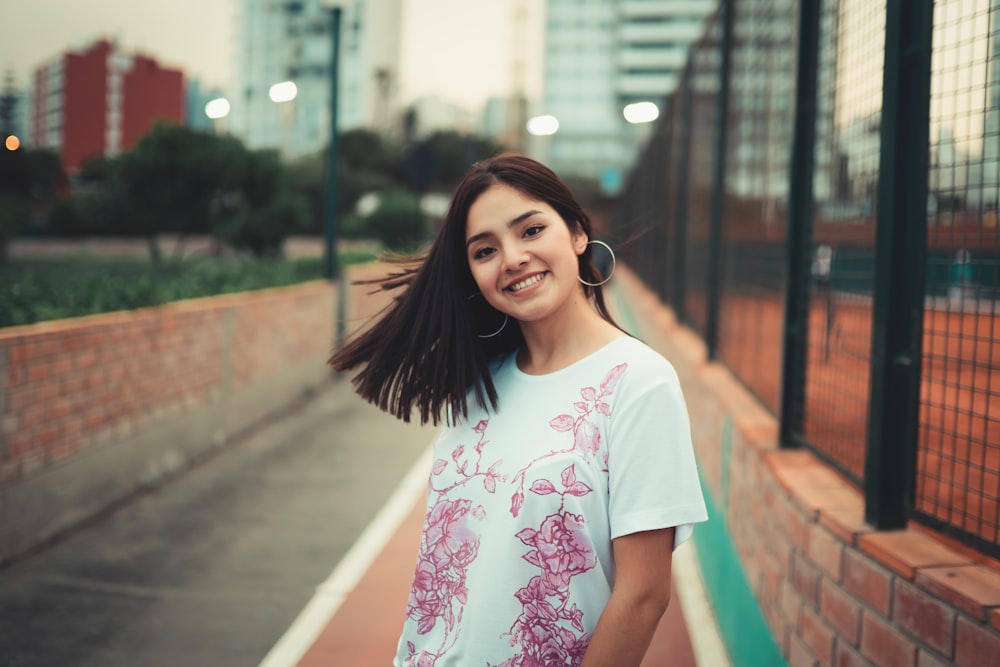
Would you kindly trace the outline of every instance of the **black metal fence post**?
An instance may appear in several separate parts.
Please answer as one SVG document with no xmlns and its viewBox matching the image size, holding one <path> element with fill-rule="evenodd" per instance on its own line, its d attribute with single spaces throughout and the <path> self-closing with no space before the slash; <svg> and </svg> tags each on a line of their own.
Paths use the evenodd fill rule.
<svg viewBox="0 0 1000 667">
<path fill-rule="evenodd" d="M 808 259 L 812 240 L 813 210 L 813 186 L 816 136 L 820 25 L 823 0 L 802 0 L 799 10 L 799 30 L 797 62 L 795 113 L 789 169 L 789 195 L 787 219 L 786 266 L 783 361 L 781 381 L 780 443 L 784 446 L 795 445 L 794 435 L 802 432 L 804 416 L 802 412 L 808 330 L 810 272 Z"/>
<path fill-rule="evenodd" d="M 674 225 L 674 246 L 671 260 L 672 270 L 672 286 L 670 304 L 679 320 L 684 318 L 685 284 L 687 232 L 690 173 L 691 119 L 693 89 L 693 62 L 689 51 L 685 69 L 680 79 L 681 83 L 678 132 L 675 138 L 678 142 L 676 169 L 676 186 L 673 221 Z"/>
<path fill-rule="evenodd" d="M 887 0 L 880 160 L 876 220 L 876 248 L 870 405 L 865 467 L 866 521 L 880 531 L 905 528 L 908 505 L 912 506 L 919 400 L 927 224 L 927 182 L 929 150 L 930 75 L 934 0 Z"/>
<path fill-rule="evenodd" d="M 709 219 L 708 259 L 706 290 L 707 310 L 705 339 L 708 359 L 717 358 L 719 320 L 720 294 L 722 283 L 722 241 L 724 208 L 726 195 L 726 161 L 729 118 L 729 101 L 733 40 L 734 13 L 736 0 L 722 0 L 719 7 L 722 14 L 722 33 L 719 46 L 720 65 L 719 70 L 719 88 L 716 110 L 716 129 L 713 148 L 712 183 Z"/>
</svg>

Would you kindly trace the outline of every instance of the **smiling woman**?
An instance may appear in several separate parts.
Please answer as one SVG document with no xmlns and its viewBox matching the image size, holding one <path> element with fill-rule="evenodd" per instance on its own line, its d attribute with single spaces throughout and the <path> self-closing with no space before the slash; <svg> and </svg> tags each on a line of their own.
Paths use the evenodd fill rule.
<svg viewBox="0 0 1000 667">
<path fill-rule="evenodd" d="M 385 290 L 403 289 L 391 307 L 329 360 L 337 371 L 363 366 L 353 383 L 364 398 L 406 421 L 416 409 L 422 421 L 447 421 L 435 445 L 429 481 L 426 518 L 405 620 L 394 666 L 483 664 L 511 667 L 533 664 L 638 667 L 670 598 L 672 549 L 691 535 L 693 524 L 707 519 L 692 447 L 688 418 L 676 373 L 664 358 L 617 327 L 605 307 L 602 286 L 606 281 L 591 261 L 591 222 L 564 184 L 548 168 L 522 155 L 504 154 L 476 164 L 456 190 L 440 231 L 428 253 L 377 283 Z"/>
<path fill-rule="evenodd" d="M 487 190 L 470 208 L 466 228 L 469 267 L 476 285 L 486 301 L 496 309 L 515 319 L 522 333 L 532 343 L 522 348 L 521 367 L 530 372 L 543 370 L 532 353 L 550 350 L 562 357 L 579 357 L 622 333 L 598 314 L 585 297 L 583 284 L 579 280 L 579 258 L 588 248 L 588 236 L 579 223 L 567 225 L 553 208 L 546 203 L 534 201 L 513 187 L 497 184 Z M 547 365 L 558 366 L 562 362 L 548 358 Z M 580 350 L 567 343 L 579 339 Z"/>
</svg>

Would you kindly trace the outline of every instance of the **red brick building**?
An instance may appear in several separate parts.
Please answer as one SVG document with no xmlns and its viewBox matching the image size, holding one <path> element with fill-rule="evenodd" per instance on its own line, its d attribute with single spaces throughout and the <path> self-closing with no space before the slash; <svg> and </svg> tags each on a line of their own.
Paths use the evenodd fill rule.
<svg viewBox="0 0 1000 667">
<path fill-rule="evenodd" d="M 32 116 L 31 145 L 57 149 L 68 172 L 75 172 L 87 158 L 99 155 L 111 156 L 129 149 L 158 121 L 183 123 L 185 110 L 184 79 L 182 71 L 163 68 L 147 56 L 122 53 L 111 41 L 102 40 L 80 50 L 65 53 L 53 62 L 35 71 L 29 112 Z"/>
</svg>

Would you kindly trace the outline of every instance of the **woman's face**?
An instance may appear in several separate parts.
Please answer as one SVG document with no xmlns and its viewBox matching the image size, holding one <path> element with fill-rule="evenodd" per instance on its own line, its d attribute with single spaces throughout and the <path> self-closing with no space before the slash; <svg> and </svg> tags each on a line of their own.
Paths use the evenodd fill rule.
<svg viewBox="0 0 1000 667">
<path fill-rule="evenodd" d="M 555 210 L 546 203 L 531 199 L 509 185 L 497 184 L 484 191 L 469 209 L 466 228 L 466 253 L 472 276 L 487 302 L 500 311 L 523 323 L 541 321 L 556 314 L 570 301 L 584 295 L 579 279 L 578 257 L 585 251 L 588 239 L 578 224 L 571 230 Z"/>
</svg>

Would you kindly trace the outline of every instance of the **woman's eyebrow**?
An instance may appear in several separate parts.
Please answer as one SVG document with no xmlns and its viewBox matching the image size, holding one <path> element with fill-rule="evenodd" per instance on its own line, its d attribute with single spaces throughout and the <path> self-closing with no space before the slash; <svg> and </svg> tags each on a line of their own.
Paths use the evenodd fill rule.
<svg viewBox="0 0 1000 667">
<path fill-rule="evenodd" d="M 541 214 L 541 211 L 532 209 L 525 212 L 517 216 L 508 222 L 508 228 L 512 227 L 537 214 Z M 470 237 L 467 241 L 467 248 L 475 242 L 490 235 L 492 232 L 481 232 Z"/>
</svg>

